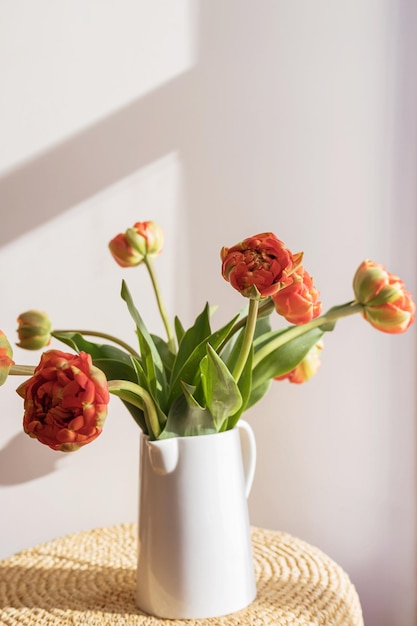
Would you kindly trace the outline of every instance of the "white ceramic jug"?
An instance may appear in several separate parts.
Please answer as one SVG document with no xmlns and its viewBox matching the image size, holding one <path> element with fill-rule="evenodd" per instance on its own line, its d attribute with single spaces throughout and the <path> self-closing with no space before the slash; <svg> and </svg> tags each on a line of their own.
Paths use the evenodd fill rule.
<svg viewBox="0 0 417 626">
<path fill-rule="evenodd" d="M 256 449 L 253 431 L 247 422 L 240 420 L 237 427 L 224 433 L 149 441 L 146 436 L 141 435 L 139 522 L 139 548 L 137 578 L 137 606 L 145 612 L 162 618 L 199 618 L 220 616 L 240 610 L 252 602 L 256 595 L 256 590 L 247 500 L 253 479 L 256 461 Z"/>
</svg>

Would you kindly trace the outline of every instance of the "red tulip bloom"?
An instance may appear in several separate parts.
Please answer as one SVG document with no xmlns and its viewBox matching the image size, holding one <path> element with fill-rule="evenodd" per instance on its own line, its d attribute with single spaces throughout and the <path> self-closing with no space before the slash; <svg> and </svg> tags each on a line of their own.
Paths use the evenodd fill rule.
<svg viewBox="0 0 417 626">
<path fill-rule="evenodd" d="M 263 298 L 273 295 L 284 285 L 288 283 L 289 276 L 301 262 L 302 253 L 294 255 L 286 247 L 273 233 L 267 232 L 246 239 L 230 248 L 223 247 L 221 251 L 222 269 L 222 275 L 230 284 L 244 296 L 254 298 L 259 297 Z"/>
<path fill-rule="evenodd" d="M 311 277 L 302 265 L 297 270 L 292 273 L 290 277 L 290 284 L 277 292 L 272 297 L 277 313 L 283 316 L 289 322 L 295 324 L 303 324 L 309 322 L 321 313 L 322 304 L 319 300 L 319 292 L 315 287 Z"/>
<path fill-rule="evenodd" d="M 73 451 L 97 438 L 100 434 L 106 416 L 109 397 L 106 377 L 102 371 L 92 365 L 91 356 L 83 351 L 78 354 L 69 354 L 54 349 L 44 353 L 39 364 L 35 369 L 34 375 L 17 388 L 17 393 L 24 398 L 24 413 L 23 426 L 26 433 L 55 450 Z"/>
</svg>

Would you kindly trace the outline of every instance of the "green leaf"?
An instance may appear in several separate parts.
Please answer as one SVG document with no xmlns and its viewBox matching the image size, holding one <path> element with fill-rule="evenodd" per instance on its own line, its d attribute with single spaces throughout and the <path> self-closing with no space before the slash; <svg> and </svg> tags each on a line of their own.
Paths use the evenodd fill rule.
<svg viewBox="0 0 417 626">
<path fill-rule="evenodd" d="M 201 360 L 200 364 L 201 380 L 206 404 L 212 415 L 217 430 L 219 430 L 224 422 L 231 415 L 238 411 L 242 404 L 242 397 L 237 384 L 228 368 L 213 348 L 208 343 L 206 347 L 207 353 L 205 358 Z"/>
<path fill-rule="evenodd" d="M 125 380 L 136 383 L 138 382 L 137 375 L 131 364 L 130 366 L 123 362 L 117 361 L 113 359 L 95 358 L 93 360 L 93 364 L 104 372 L 108 381 L 113 380 Z"/>
<path fill-rule="evenodd" d="M 148 434 L 144 413 L 141 409 L 129 403 L 128 401 L 122 400 L 123 403 L 135 421 L 144 433 Z"/>
<path fill-rule="evenodd" d="M 137 379 L 139 383 L 139 386 L 143 387 L 149 394 L 153 403 L 157 416 L 159 424 L 162 430 L 166 424 L 167 418 L 157 399 L 154 394 L 148 379 L 147 375 L 143 369 L 142 364 L 140 360 L 132 356 L 132 362 L 136 370 L 137 374 Z M 146 412 L 146 407 L 144 407 L 144 412 Z"/>
<path fill-rule="evenodd" d="M 190 387 L 184 389 L 184 393 L 176 398 L 169 411 L 166 427 L 158 439 L 165 439 L 173 437 L 194 436 L 217 433 L 214 423 L 213 418 L 209 410 L 200 406 L 191 395 Z"/>
<path fill-rule="evenodd" d="M 228 322 L 225 326 L 206 337 L 198 344 L 194 348 L 191 353 L 180 368 L 176 371 L 175 376 L 172 372 L 171 383 L 171 389 L 169 399 L 170 404 L 181 392 L 181 380 L 190 384 L 197 384 L 200 376 L 199 363 L 206 355 L 206 345 L 209 344 L 216 350 L 217 350 L 229 333 L 235 322 L 236 317 Z"/>
<path fill-rule="evenodd" d="M 263 396 L 267 393 L 271 386 L 273 380 L 269 379 L 255 387 L 252 387 L 250 395 L 247 403 L 246 410 L 248 409 L 261 400 Z"/>
<path fill-rule="evenodd" d="M 254 345 L 255 353 L 259 350 L 264 346 L 268 344 L 274 339 L 283 334 L 287 332 L 291 327 L 287 327 L 276 330 L 271 330 L 264 333 L 258 336 L 254 341 Z"/>
<path fill-rule="evenodd" d="M 209 337 L 211 333 L 209 318 L 209 306 L 207 302 L 205 307 L 201 313 L 197 317 L 194 323 L 184 334 L 180 342 L 172 373 L 172 379 L 174 380 L 178 379 L 181 370 L 184 364 L 192 353 L 196 346 Z"/>
<path fill-rule="evenodd" d="M 54 337 L 78 352 L 83 351 L 90 354 L 94 365 L 100 369 L 105 373 L 107 380 L 114 380 L 119 379 L 128 380 L 132 382 L 137 382 L 137 376 L 134 368 L 132 364 L 131 356 L 118 348 L 111 345 L 94 343 L 87 340 L 79 333 L 54 333 Z"/>
<path fill-rule="evenodd" d="M 177 340 L 178 344 L 180 344 L 182 340 L 185 333 L 185 330 L 181 322 L 177 316 L 175 316 L 174 323 Z"/>
<path fill-rule="evenodd" d="M 312 347 L 317 343 L 325 332 L 319 328 L 315 328 L 285 343 L 269 354 L 257 364 L 253 371 L 253 387 L 255 388 L 262 384 L 269 379 L 284 375 L 296 367 Z M 280 331 L 276 334 L 282 334 Z"/>
<path fill-rule="evenodd" d="M 236 365 L 237 360 L 241 352 L 243 343 L 244 333 L 244 327 L 236 333 L 233 343 L 233 345 L 230 350 L 226 354 L 222 353 L 222 355 L 230 371 L 233 371 Z"/>
<path fill-rule="evenodd" d="M 151 336 L 154 343 L 158 351 L 162 361 L 164 367 L 167 380 L 169 381 L 175 359 L 175 355 L 170 349 L 167 342 L 158 336 L 153 334 Z"/>
<path fill-rule="evenodd" d="M 122 285 L 121 296 L 127 304 L 130 314 L 136 325 L 142 360 L 142 364 L 148 383 L 148 391 L 158 398 L 158 404 L 166 405 L 167 388 L 167 384 L 164 367 L 162 360 L 153 340 L 151 335 L 148 330 L 134 304 L 131 295 L 125 282 L 123 280 Z"/>
<path fill-rule="evenodd" d="M 232 429 L 237 423 L 240 417 L 245 410 L 247 410 L 252 388 L 252 372 L 253 352 L 253 348 L 249 354 L 243 370 L 238 382 L 238 386 L 242 399 L 241 407 L 233 415 L 229 416 L 225 429 Z"/>
<path fill-rule="evenodd" d="M 233 326 L 241 324 L 240 328 L 234 331 L 233 335 L 228 339 L 226 344 L 223 348 L 221 354 L 223 359 L 225 363 L 229 363 L 230 354 L 233 350 L 237 340 L 241 334 L 244 325 L 242 320 L 247 314 L 248 307 L 244 307 L 235 317 Z"/>
<path fill-rule="evenodd" d="M 271 331 L 270 316 L 270 314 L 266 315 L 268 316 L 263 316 L 259 318 L 258 318 L 255 329 L 254 338 L 255 339 L 262 336 Z"/>
<path fill-rule="evenodd" d="M 190 385 L 182 381 L 181 385 L 186 400 L 188 405 L 191 407 L 198 407 L 202 409 L 206 408 L 207 407 L 201 405 L 193 395 L 196 391 L 196 387 L 192 385 Z"/>
<path fill-rule="evenodd" d="M 89 353 L 93 359 L 98 358 L 110 358 L 130 364 L 130 355 L 126 352 L 112 345 L 95 343 L 87 340 L 80 333 L 68 332 L 52 332 L 53 337 L 72 348 L 78 352 L 83 351 Z"/>
<path fill-rule="evenodd" d="M 162 389 L 162 385 L 158 383 L 158 369 L 153 358 L 154 354 L 152 348 L 143 334 L 138 326 L 137 331 L 139 340 L 141 356 L 142 358 L 141 362 L 146 381 L 146 389 L 154 395 L 157 395 L 158 390 Z M 162 367 L 162 360 L 161 365 Z"/>
</svg>

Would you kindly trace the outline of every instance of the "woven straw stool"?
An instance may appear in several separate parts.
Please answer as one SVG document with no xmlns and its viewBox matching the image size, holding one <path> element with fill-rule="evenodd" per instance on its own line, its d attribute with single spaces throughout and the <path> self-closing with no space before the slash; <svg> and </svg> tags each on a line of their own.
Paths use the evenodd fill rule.
<svg viewBox="0 0 417 626">
<path fill-rule="evenodd" d="M 137 528 L 132 523 L 76 533 L 23 551 L 0 562 L 0 624 L 6 626 L 77 626 L 81 625 L 98 626 L 216 625 L 281 626 L 363 626 L 362 613 L 357 593 L 348 576 L 340 567 L 318 549 L 285 533 L 253 528 L 252 533 L 258 592 L 256 600 L 244 610 L 224 617 L 198 620 L 169 620 L 154 618 L 144 614 L 135 607 L 136 543 Z"/>
</svg>

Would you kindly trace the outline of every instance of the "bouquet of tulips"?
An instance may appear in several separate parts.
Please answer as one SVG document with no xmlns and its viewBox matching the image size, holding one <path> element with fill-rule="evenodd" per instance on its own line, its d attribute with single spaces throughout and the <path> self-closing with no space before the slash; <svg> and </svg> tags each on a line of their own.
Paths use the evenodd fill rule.
<svg viewBox="0 0 417 626">
<path fill-rule="evenodd" d="M 92 441 L 101 433 L 111 393 L 120 398 L 144 433 L 154 440 L 178 436 L 191 436 L 221 432 L 234 427 L 243 413 L 262 398 L 274 380 L 287 379 L 293 383 L 306 382 L 319 368 L 323 334 L 333 330 L 338 319 L 358 313 L 376 329 L 389 333 L 403 333 L 414 322 L 416 304 L 400 278 L 386 271 L 384 267 L 365 259 L 353 277 L 353 300 L 332 308 L 322 315 L 319 294 L 303 264 L 303 253 L 294 254 L 272 233 L 257 234 L 221 251 L 221 274 L 247 301 L 247 305 L 221 328 L 212 330 L 209 304 L 205 305 L 192 326 L 186 329 L 176 316 L 171 325 L 164 306 L 152 260 L 162 251 L 163 233 L 156 223 L 148 221 L 136 223 L 110 241 L 109 249 L 116 262 L 124 268 L 144 265 L 148 271 L 167 336 L 162 338 L 150 332 L 136 307 L 126 283 L 122 283 L 121 294 L 136 329 L 137 343 L 134 347 L 111 335 L 100 331 L 54 330 L 47 315 L 33 309 L 20 315 L 18 321 L 19 346 L 31 350 L 44 349 L 53 337 L 70 348 L 71 353 L 53 349 L 45 351 L 36 367 L 14 364 L 11 344 L 0 330 L 0 385 L 10 375 L 27 376 L 26 380 L 18 386 L 17 392 L 24 400 L 23 428 L 26 433 L 55 450 L 72 451 Z M 289 322 L 284 328 L 272 329 L 271 316 L 277 314 Z"/>
</svg>

